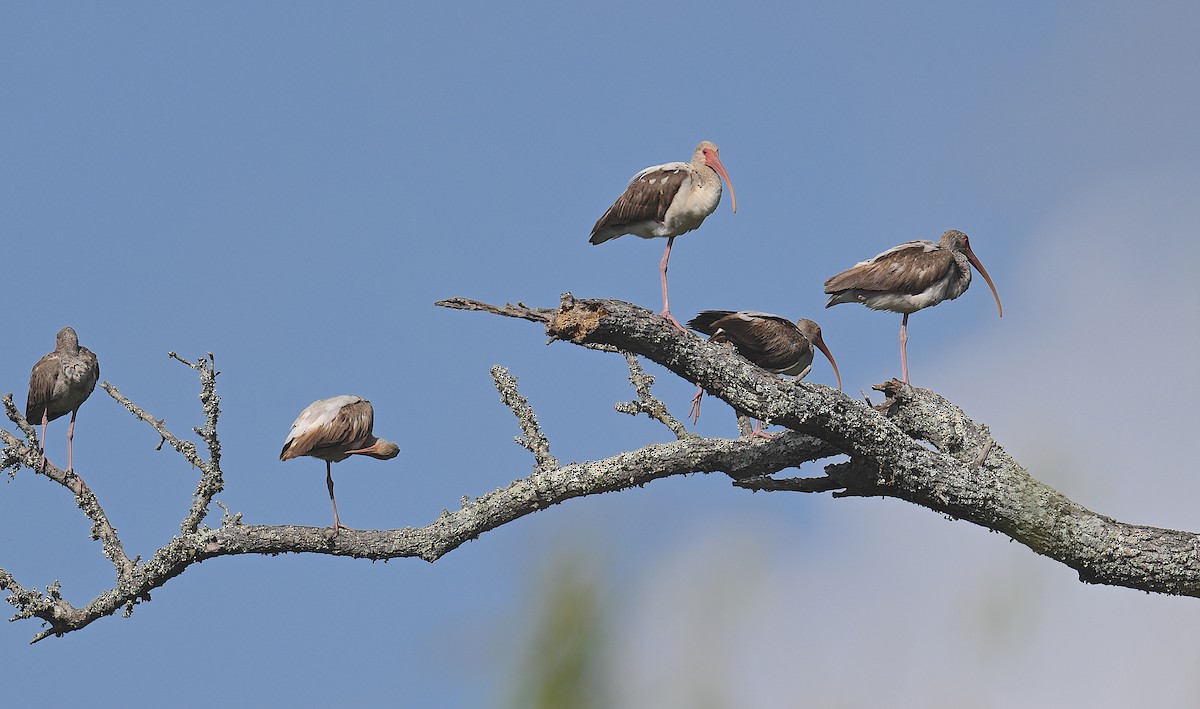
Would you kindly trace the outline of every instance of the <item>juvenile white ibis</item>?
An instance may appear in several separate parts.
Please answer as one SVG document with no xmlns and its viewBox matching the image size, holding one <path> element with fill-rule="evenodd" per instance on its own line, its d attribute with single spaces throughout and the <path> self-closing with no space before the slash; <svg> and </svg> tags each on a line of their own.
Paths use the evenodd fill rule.
<svg viewBox="0 0 1200 709">
<path fill-rule="evenodd" d="M 810 319 L 802 318 L 794 323 L 783 317 L 773 314 L 751 311 L 705 310 L 687 323 L 689 327 L 709 336 L 711 342 L 731 342 L 739 354 L 754 364 L 772 373 L 794 376 L 802 380 L 810 372 L 814 356 L 814 346 L 822 351 L 833 367 L 840 391 L 842 384 L 837 364 L 825 343 L 819 325 Z M 701 386 L 693 398 L 689 416 L 695 424 L 698 419 L 703 390 Z M 755 433 L 761 435 L 761 421 L 756 426 Z"/>
<path fill-rule="evenodd" d="M 48 422 L 70 413 L 71 417 L 67 433 L 68 447 L 68 462 L 67 471 L 73 473 L 73 432 L 78 409 L 89 397 L 98 381 L 100 371 L 96 355 L 86 347 L 80 345 L 76 331 L 71 326 L 65 326 L 57 333 L 55 350 L 44 355 L 32 368 L 25 415 L 27 420 L 34 424 L 41 421 L 41 465 L 45 464 L 45 435 Z"/>
<path fill-rule="evenodd" d="M 356 395 L 340 395 L 331 398 L 315 401 L 303 410 L 293 424 L 280 454 L 281 462 L 304 455 L 324 460 L 327 465 L 327 486 L 334 514 L 334 533 L 345 526 L 341 525 L 337 510 L 330 465 L 357 454 L 385 460 L 397 457 L 400 448 L 394 443 L 376 437 L 373 433 L 373 408 L 370 402 Z"/>
<path fill-rule="evenodd" d="M 903 314 L 899 338 L 904 383 L 910 383 L 906 351 L 908 317 L 912 312 L 960 297 L 967 289 L 972 279 L 971 266 L 975 267 L 985 279 L 994 295 L 999 315 L 1003 314 L 1001 302 L 991 278 L 971 248 L 968 236 L 961 231 L 949 230 L 944 232 L 938 243 L 922 240 L 901 244 L 828 279 L 823 292 L 830 295 L 825 307 L 842 303 L 859 302 L 874 310 L 885 310 Z"/>
<path fill-rule="evenodd" d="M 734 213 L 736 213 L 736 199 L 731 181 L 719 157 L 718 147 L 710 141 L 702 141 L 696 148 L 690 162 L 674 162 L 645 168 L 633 177 L 625 191 L 594 225 L 589 242 L 594 245 L 628 234 L 645 238 L 666 237 L 668 241 L 660 266 L 663 306 L 662 315 L 681 330 L 685 330 L 670 313 L 667 283 L 667 269 L 674 238 L 697 228 L 718 206 L 722 193 L 721 178 L 728 184 Z"/>
</svg>

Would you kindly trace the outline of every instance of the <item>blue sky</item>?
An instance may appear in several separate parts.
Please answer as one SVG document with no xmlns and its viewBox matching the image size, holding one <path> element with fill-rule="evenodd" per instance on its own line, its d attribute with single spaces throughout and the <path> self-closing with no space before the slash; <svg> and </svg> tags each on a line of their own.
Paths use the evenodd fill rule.
<svg viewBox="0 0 1200 709">
<path fill-rule="evenodd" d="M 611 411 L 631 396 L 622 359 L 545 341 L 534 325 L 432 307 L 449 295 L 552 306 L 564 290 L 658 307 L 661 240 L 587 244 L 590 227 L 640 167 L 688 157 L 699 139 L 715 140 L 738 193 L 738 215 L 723 204 L 701 229 L 678 240 L 671 261 L 672 310 L 681 318 L 705 308 L 756 309 L 818 320 L 851 393 L 898 374 L 897 316 L 848 306 L 823 311 L 823 279 L 896 243 L 965 230 L 1006 304 L 1001 320 L 982 281 L 958 300 L 912 316 L 909 349 L 913 382 L 951 396 L 1038 476 L 1089 507 L 1129 521 L 1195 529 L 1197 483 L 1189 447 L 1198 385 L 1186 375 L 1200 341 L 1200 288 L 1188 266 L 1197 258 L 1200 99 L 1195 79 L 1200 12 L 1185 3 L 849 3 L 815 5 L 694 2 L 460 6 L 393 3 L 7 4 L 0 15 L 0 223 L 9 293 L 0 384 L 23 404 L 29 369 L 66 323 L 100 356 L 103 377 L 183 434 L 200 421 L 193 373 L 165 356 L 215 353 L 221 376 L 227 505 L 253 523 L 329 524 L 321 462 L 276 460 L 291 420 L 313 399 L 356 392 L 375 402 L 377 432 L 403 448 L 395 461 L 350 460 L 334 468 L 342 519 L 353 528 L 417 526 L 532 469 L 487 372 L 497 362 L 519 377 L 561 461 L 592 459 L 668 438 L 665 428 Z M 129 690 L 183 707 L 231 698 L 264 706 L 497 706 L 510 687 L 545 566 L 563 553 L 592 563 L 611 603 L 610 689 L 622 706 L 693 707 L 700 691 L 720 706 L 914 706 L 1195 705 L 1197 602 L 1080 585 L 1072 572 L 1000 537 L 898 502 L 745 493 L 719 478 L 694 476 L 563 505 L 484 536 L 434 564 L 298 557 L 217 559 L 188 570 L 126 619 L 105 619 L 74 635 L 26 646 L 38 627 L 25 621 L 0 628 L 10 698 L 126 706 Z M 196 474 L 100 390 L 79 413 L 75 460 L 132 552 L 148 556 L 178 530 Z M 31 587 L 58 581 L 77 604 L 106 588 L 113 574 L 80 515 L 58 487 L 26 471 L 0 486 L 0 565 Z M 682 416 L 694 388 L 656 368 L 659 394 Z M 709 399 L 698 432 L 732 436 L 729 408 Z M 53 423 L 49 456 L 65 456 L 65 422 Z M 833 372 L 820 360 L 809 379 L 831 384 Z"/>
</svg>

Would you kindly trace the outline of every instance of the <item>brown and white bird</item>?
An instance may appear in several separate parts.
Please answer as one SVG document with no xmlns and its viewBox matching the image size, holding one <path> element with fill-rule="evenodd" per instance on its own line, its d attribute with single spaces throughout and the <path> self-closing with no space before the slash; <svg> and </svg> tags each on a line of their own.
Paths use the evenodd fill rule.
<svg viewBox="0 0 1200 709">
<path fill-rule="evenodd" d="M 68 462 L 67 471 L 73 472 L 73 433 L 78 409 L 88 398 L 98 382 L 100 371 L 96 355 L 86 347 L 80 345 L 76 331 L 68 325 L 57 333 L 55 350 L 44 355 L 32 368 L 25 415 L 28 421 L 35 424 L 40 420 L 42 428 L 40 441 L 43 467 L 45 462 L 45 435 L 48 422 L 70 413 L 71 417 L 67 433 L 68 449 Z"/>
<path fill-rule="evenodd" d="M 908 317 L 912 312 L 960 297 L 967 289 L 972 279 L 971 265 L 977 269 L 991 288 L 1001 318 L 1003 313 L 1000 299 L 991 278 L 971 248 L 968 236 L 961 231 L 949 230 L 944 232 L 938 243 L 922 240 L 901 244 L 828 279 L 823 292 L 830 295 L 825 307 L 842 303 L 859 302 L 874 310 L 885 310 L 904 314 L 899 339 L 904 383 L 910 383 L 906 350 Z"/>
<path fill-rule="evenodd" d="M 736 199 L 731 181 L 719 157 L 718 146 L 708 141 L 703 141 L 696 148 L 690 162 L 675 162 L 649 167 L 639 172 L 632 178 L 625 191 L 594 225 L 589 241 L 593 246 L 629 233 L 644 238 L 666 237 L 668 241 L 660 266 L 660 274 L 663 297 L 663 315 L 683 331 L 682 325 L 670 314 L 667 283 L 667 269 L 674 238 L 699 227 L 707 216 L 716 210 L 722 195 L 722 179 L 728 184 L 734 213 L 736 213 Z"/>
<path fill-rule="evenodd" d="M 842 384 L 837 364 L 825 343 L 819 325 L 810 319 L 802 318 L 794 322 L 777 315 L 753 311 L 705 310 L 688 322 L 688 327 L 708 335 L 711 342 L 728 342 L 733 344 L 739 354 L 754 364 L 772 373 L 793 376 L 802 379 L 810 373 L 814 357 L 814 345 L 832 364 L 840 391 Z M 703 391 L 701 386 L 693 398 L 689 417 L 697 422 Z M 761 422 L 757 422 L 755 433 L 762 436 Z"/>
<path fill-rule="evenodd" d="M 353 455 L 365 455 L 382 460 L 394 458 L 399 454 L 399 447 L 394 443 L 376 437 L 373 433 L 373 408 L 370 402 L 356 395 L 341 395 L 316 401 L 303 410 L 293 424 L 280 454 L 281 462 L 304 455 L 324 460 L 327 465 L 327 486 L 334 514 L 334 533 L 345 526 L 341 525 L 337 510 L 331 473 L 331 462 L 339 462 Z"/>
</svg>

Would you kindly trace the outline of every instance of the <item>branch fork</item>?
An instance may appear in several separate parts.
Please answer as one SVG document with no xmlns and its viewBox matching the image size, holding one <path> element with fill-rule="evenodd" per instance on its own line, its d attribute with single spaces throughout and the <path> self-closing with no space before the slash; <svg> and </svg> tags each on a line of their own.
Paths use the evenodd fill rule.
<svg viewBox="0 0 1200 709">
<path fill-rule="evenodd" d="M 875 387 L 887 398 L 877 406 L 822 385 L 784 380 L 756 367 L 729 349 L 681 332 L 659 315 L 622 301 L 577 299 L 567 292 L 557 308 L 532 308 L 521 303 L 498 306 L 459 297 L 438 302 L 440 306 L 539 322 L 549 338 L 625 356 L 637 400 L 616 404 L 617 410 L 632 415 L 644 413 L 668 427 L 677 438 L 599 460 L 560 464 L 529 403 L 518 391 L 516 378 L 500 365 L 491 369 L 502 403 L 512 411 L 522 432 L 515 440 L 534 455 L 533 473 L 475 499 L 464 496 L 459 510 L 444 511 L 426 526 L 362 531 L 345 530 L 331 539 L 323 527 L 247 524 L 217 501 L 225 513 L 218 528 L 200 527 L 223 483 L 215 361 L 211 353 L 192 362 L 171 352 L 170 356 L 198 373 L 204 425 L 192 429 L 207 449 L 173 434 L 165 424 L 105 382 L 101 387 L 201 473 L 192 502 L 181 524 L 181 532 L 144 561 L 128 557 L 94 494 L 51 464 L 40 469 L 36 433 L 6 395 L 4 410 L 24 438 L 0 428 L 0 469 L 29 468 L 70 490 L 117 573 L 116 585 L 79 608 L 67 602 L 56 582 L 39 592 L 0 568 L 0 587 L 16 610 L 13 620 L 38 618 L 49 625 L 33 641 L 73 631 L 150 599 L 150 593 L 196 564 L 216 557 L 244 554 L 311 553 L 369 559 L 413 557 L 433 562 L 472 539 L 529 514 L 573 498 L 628 489 L 668 476 L 718 472 L 731 478 L 736 488 L 768 492 L 832 493 L 833 497 L 894 497 L 999 532 L 1078 571 L 1083 581 L 1200 598 L 1200 534 L 1122 523 L 1090 511 L 1030 476 L 991 436 L 987 428 L 936 393 L 891 380 Z M 768 420 L 790 430 L 770 440 L 701 438 L 688 434 L 651 391 L 652 380 L 637 359 L 646 358 L 729 403 L 740 416 Z M 826 465 L 822 477 L 775 477 L 779 472 L 841 454 L 849 459 Z"/>
</svg>

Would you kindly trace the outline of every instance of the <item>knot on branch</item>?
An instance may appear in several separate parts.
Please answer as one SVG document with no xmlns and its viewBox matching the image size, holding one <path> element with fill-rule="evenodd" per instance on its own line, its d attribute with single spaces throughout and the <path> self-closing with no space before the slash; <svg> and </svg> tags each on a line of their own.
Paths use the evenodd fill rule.
<svg viewBox="0 0 1200 709">
<path fill-rule="evenodd" d="M 547 333 L 556 338 L 570 341 L 577 344 L 586 341 L 590 334 L 596 330 L 601 320 L 609 314 L 600 303 L 593 301 L 577 301 L 571 293 L 562 293 L 560 307 L 547 324 Z"/>
</svg>

